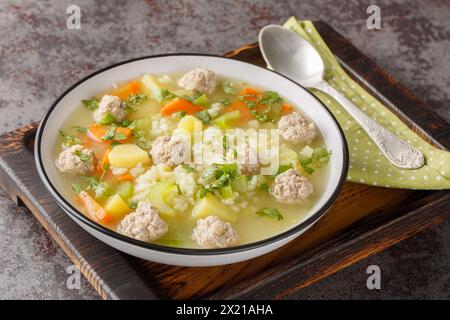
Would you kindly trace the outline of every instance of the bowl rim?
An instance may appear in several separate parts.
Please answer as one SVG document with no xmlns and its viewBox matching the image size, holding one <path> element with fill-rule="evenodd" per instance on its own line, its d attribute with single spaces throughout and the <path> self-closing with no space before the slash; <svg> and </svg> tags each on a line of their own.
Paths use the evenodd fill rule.
<svg viewBox="0 0 450 320">
<path fill-rule="evenodd" d="M 130 59 L 115 63 L 95 71 L 78 81 L 63 92 L 52 104 L 43 117 L 37 130 L 35 145 L 35 161 L 39 175 L 44 184 L 58 204 L 63 207 L 64 211 L 80 222 L 107 236 L 119 241 L 146 249 L 168 254 L 199 256 L 224 255 L 242 252 L 253 249 L 260 248 L 287 238 L 309 227 L 322 217 L 334 202 L 342 189 L 348 172 L 349 162 L 349 154 L 347 141 L 340 125 L 335 117 L 325 105 L 314 95 L 301 85 L 279 72 L 243 61 L 219 55 L 199 53 L 167 53 L 165 54 L 150 55 Z M 142 60 L 165 57 L 170 56 L 190 56 L 209 57 L 228 60 L 239 61 L 240 63 L 249 64 L 253 66 L 275 74 L 282 77 L 291 82 L 305 91 L 317 101 L 329 115 L 336 126 L 342 142 L 341 148 L 343 159 L 339 180 L 335 189 L 323 205 L 312 215 L 295 226 L 273 236 L 253 242 L 232 247 L 222 248 L 203 249 L 197 248 L 182 248 L 166 246 L 142 241 L 128 237 L 105 227 L 86 216 L 75 207 L 61 195 L 50 180 L 45 170 L 41 153 L 41 149 L 42 133 L 45 129 L 48 120 L 53 111 L 61 100 L 70 92 L 86 81 L 98 74 L 118 66 Z"/>
</svg>

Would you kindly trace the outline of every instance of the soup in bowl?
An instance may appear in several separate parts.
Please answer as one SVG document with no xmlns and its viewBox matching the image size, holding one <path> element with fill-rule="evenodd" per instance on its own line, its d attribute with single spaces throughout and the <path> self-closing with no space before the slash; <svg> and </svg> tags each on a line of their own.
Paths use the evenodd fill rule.
<svg viewBox="0 0 450 320">
<path fill-rule="evenodd" d="M 270 251 L 295 238 L 320 218 L 331 204 L 342 186 L 347 168 L 345 139 L 335 120 L 321 103 L 301 87 L 279 74 L 246 63 L 214 56 L 188 55 L 169 55 L 139 59 L 107 68 L 81 81 L 59 98 L 41 123 L 36 144 L 36 161 L 43 181 L 66 212 L 87 231 L 116 248 L 144 259 L 179 265 L 213 265 L 230 263 L 248 259 Z"/>
</svg>

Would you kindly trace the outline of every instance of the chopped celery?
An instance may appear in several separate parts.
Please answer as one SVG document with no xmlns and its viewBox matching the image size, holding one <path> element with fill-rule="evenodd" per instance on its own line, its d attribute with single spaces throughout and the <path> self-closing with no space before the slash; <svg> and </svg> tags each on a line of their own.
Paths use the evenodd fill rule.
<svg viewBox="0 0 450 320">
<path fill-rule="evenodd" d="M 247 191 L 248 183 L 247 178 L 244 176 L 241 175 L 232 181 L 231 185 L 233 189 L 239 192 L 245 192 Z"/>
<path fill-rule="evenodd" d="M 226 129 L 230 127 L 230 122 L 231 122 L 240 118 L 241 117 L 240 112 L 239 110 L 235 110 L 224 114 L 215 119 L 214 122 L 216 125 L 223 129 Z"/>
<path fill-rule="evenodd" d="M 168 203 L 170 203 L 174 197 L 178 194 L 178 189 L 176 185 L 172 183 L 165 181 L 161 181 L 150 187 L 149 196 L 149 200 L 152 204 L 162 216 L 170 218 L 174 216 L 176 212 L 170 207 Z"/>
<path fill-rule="evenodd" d="M 281 146 L 280 148 L 279 157 L 279 164 L 282 165 L 289 165 L 296 161 L 298 157 L 297 153 L 293 150 L 292 149 L 285 146 Z"/>
<path fill-rule="evenodd" d="M 161 88 L 158 83 L 156 78 L 148 74 L 145 74 L 142 79 L 142 82 L 144 85 L 153 96 L 158 102 L 162 102 L 161 89 Z"/>
<path fill-rule="evenodd" d="M 231 186 L 229 185 L 224 187 L 223 186 L 220 190 L 220 193 L 223 199 L 228 199 L 233 197 L 233 191 Z"/>
<path fill-rule="evenodd" d="M 131 182 L 127 181 L 119 184 L 116 189 L 117 194 L 122 198 L 125 200 L 127 200 L 131 198 L 133 196 L 134 190 L 133 184 Z"/>
<path fill-rule="evenodd" d="M 208 98 L 205 94 L 202 94 L 194 100 L 192 102 L 197 105 L 200 105 L 205 107 L 209 107 L 210 105 Z"/>
<path fill-rule="evenodd" d="M 312 148 L 308 145 L 304 147 L 300 152 L 300 158 L 305 159 L 303 158 L 308 158 L 312 157 L 314 149 Z"/>
<path fill-rule="evenodd" d="M 135 129 L 139 131 L 143 131 L 147 132 L 151 130 L 152 125 L 152 121 L 151 118 L 144 118 L 136 120 L 135 125 Z"/>
</svg>

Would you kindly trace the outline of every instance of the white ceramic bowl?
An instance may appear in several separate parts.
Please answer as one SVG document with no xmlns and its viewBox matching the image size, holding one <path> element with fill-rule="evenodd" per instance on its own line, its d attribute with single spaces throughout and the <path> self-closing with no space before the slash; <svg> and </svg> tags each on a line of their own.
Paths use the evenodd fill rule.
<svg viewBox="0 0 450 320">
<path fill-rule="evenodd" d="M 275 72 L 250 64 L 235 60 L 217 56 L 194 54 L 168 54 L 135 59 L 116 64 L 93 73 L 72 86 L 55 101 L 43 119 L 38 129 L 35 147 L 35 159 L 40 177 L 57 202 L 70 217 L 84 229 L 95 237 L 117 249 L 137 257 L 161 263 L 183 266 L 207 266 L 229 264 L 253 258 L 262 255 L 278 248 L 302 234 L 322 216 L 332 204 L 342 188 L 348 170 L 348 153 L 347 146 L 343 133 L 336 120 L 322 103 L 306 90 L 291 80 Z M 57 173 L 54 163 L 54 148 L 60 127 L 82 99 L 93 96 L 111 86 L 113 82 L 119 83 L 140 76 L 145 73 L 167 73 L 191 70 L 197 67 L 205 67 L 225 77 L 237 78 L 278 92 L 301 109 L 316 125 L 322 134 L 328 147 L 332 153 L 329 164 L 331 167 L 329 179 L 324 191 L 306 218 L 297 225 L 278 235 L 256 242 L 224 249 L 188 249 L 168 247 L 147 243 L 126 237 L 106 228 L 90 219 L 77 210 L 71 201 L 63 196 L 65 192 L 59 187 Z"/>
</svg>

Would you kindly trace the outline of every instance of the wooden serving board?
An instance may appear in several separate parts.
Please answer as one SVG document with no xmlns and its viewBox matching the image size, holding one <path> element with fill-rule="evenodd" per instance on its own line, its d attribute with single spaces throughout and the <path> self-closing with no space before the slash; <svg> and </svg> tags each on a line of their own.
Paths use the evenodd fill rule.
<svg viewBox="0 0 450 320">
<path fill-rule="evenodd" d="M 418 191 L 381 188 L 351 183 L 346 183 L 342 192 L 333 206 L 319 222 L 296 240 L 273 252 L 252 260 L 225 266 L 196 268 L 178 267 L 149 262 L 126 255 L 104 244 L 87 233 L 72 221 L 58 206 L 39 179 L 33 160 L 33 144 L 37 123 L 3 135 L 0 142 L 0 182 L 17 204 L 27 206 L 40 222 L 74 262 L 103 298 L 108 299 L 208 298 L 212 299 L 249 298 L 281 298 L 313 283 L 391 245 L 450 217 L 450 193 L 446 191 Z M 404 87 L 325 23 L 317 22 L 318 31 L 350 75 L 401 117 L 412 128 L 428 141 L 443 148 L 450 147 L 450 129 L 448 124 Z M 225 55 L 259 65 L 264 65 L 257 45 L 252 43 Z"/>
</svg>

